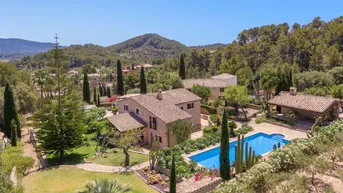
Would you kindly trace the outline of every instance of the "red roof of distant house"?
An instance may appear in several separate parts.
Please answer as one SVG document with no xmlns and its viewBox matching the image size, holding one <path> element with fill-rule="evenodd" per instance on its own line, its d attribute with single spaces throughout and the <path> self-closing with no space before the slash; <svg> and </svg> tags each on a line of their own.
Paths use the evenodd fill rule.
<svg viewBox="0 0 343 193">
<path fill-rule="evenodd" d="M 115 95 L 109 98 L 110 103 L 111 102 L 115 101 L 117 98 L 117 96 Z"/>
</svg>

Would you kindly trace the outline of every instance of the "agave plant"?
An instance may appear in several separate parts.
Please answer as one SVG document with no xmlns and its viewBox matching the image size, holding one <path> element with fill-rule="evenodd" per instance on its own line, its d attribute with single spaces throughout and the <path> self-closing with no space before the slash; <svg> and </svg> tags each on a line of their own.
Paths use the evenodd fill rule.
<svg viewBox="0 0 343 193">
<path fill-rule="evenodd" d="M 85 190 L 78 191 L 78 193 L 125 193 L 131 191 L 131 187 L 127 185 L 119 183 L 117 180 L 101 179 L 99 179 L 94 181 L 88 182 L 85 186 Z"/>
</svg>

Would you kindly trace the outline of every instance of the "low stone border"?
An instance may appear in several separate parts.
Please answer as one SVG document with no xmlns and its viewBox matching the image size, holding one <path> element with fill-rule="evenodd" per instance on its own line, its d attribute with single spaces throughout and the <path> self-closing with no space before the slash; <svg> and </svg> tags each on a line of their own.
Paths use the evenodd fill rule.
<svg viewBox="0 0 343 193">
<path fill-rule="evenodd" d="M 275 121 L 271 121 L 266 118 L 265 121 L 265 122 L 275 125 L 285 127 L 291 129 L 293 129 L 293 127 L 289 125 L 280 123 Z"/>
<path fill-rule="evenodd" d="M 129 150 L 129 152 L 131 152 L 144 155 L 150 155 L 146 153 L 133 150 Z"/>
</svg>

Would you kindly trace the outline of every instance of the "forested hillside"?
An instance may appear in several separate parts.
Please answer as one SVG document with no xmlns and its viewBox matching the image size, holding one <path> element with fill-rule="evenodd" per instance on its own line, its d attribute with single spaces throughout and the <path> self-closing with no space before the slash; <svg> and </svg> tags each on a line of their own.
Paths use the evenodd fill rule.
<svg viewBox="0 0 343 193">
<path fill-rule="evenodd" d="M 146 34 L 132 38 L 121 43 L 108 47 L 108 49 L 124 57 L 144 61 L 150 61 L 154 58 L 173 58 L 177 57 L 182 53 L 188 52 L 189 48 L 181 43 L 174 40 L 170 40 L 161 36 L 157 34 L 151 34 Z"/>
<path fill-rule="evenodd" d="M 14 59 L 22 57 L 28 55 L 32 55 L 36 54 L 40 52 L 44 52 L 52 48 L 53 48 L 54 44 L 52 43 L 46 43 L 31 41 L 21 39 L 13 38 L 3 39 L 5 38 L 0 38 L 0 59 Z"/>
<path fill-rule="evenodd" d="M 185 53 L 186 73 L 188 78 L 206 77 L 218 73 L 228 73 L 237 75 L 239 84 L 248 86 L 252 88 L 262 85 L 266 89 L 276 87 L 277 91 L 286 89 L 294 83 L 303 91 L 314 86 L 330 86 L 334 84 L 341 84 L 340 77 L 341 68 L 335 68 L 343 65 L 343 16 L 324 23 L 318 16 L 309 23 L 302 26 L 297 23 L 290 25 L 286 23 L 257 27 L 245 30 L 238 34 L 237 39 L 225 47 L 220 47 L 215 51 L 191 49 L 175 41 L 169 40 L 156 34 L 146 34 L 107 48 L 90 44 L 82 46 L 76 45 L 64 49 L 72 68 L 88 64 L 95 66 L 114 66 L 116 60 L 121 59 L 124 66 L 129 66 L 133 63 L 150 62 L 161 65 L 162 71 L 178 71 L 180 53 Z M 48 53 L 43 53 L 30 58 L 25 58 L 15 63 L 27 65 L 34 67 L 39 64 L 44 65 Z M 303 73 L 308 71 L 319 71 L 315 72 Z M 265 84 L 256 84 L 261 82 Z"/>
</svg>

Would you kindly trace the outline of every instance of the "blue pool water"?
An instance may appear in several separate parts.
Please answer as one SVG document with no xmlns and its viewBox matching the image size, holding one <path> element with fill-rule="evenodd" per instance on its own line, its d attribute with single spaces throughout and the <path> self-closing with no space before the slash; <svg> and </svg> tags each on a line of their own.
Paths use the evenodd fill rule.
<svg viewBox="0 0 343 193">
<path fill-rule="evenodd" d="M 284 135 L 278 134 L 273 134 L 269 135 L 264 133 L 258 133 L 253 135 L 252 135 L 244 139 L 244 143 L 248 141 L 249 147 L 250 145 L 254 151 L 255 149 L 255 155 L 261 155 L 273 150 L 274 143 L 276 146 L 280 142 L 281 146 L 283 146 L 288 143 L 289 143 L 289 141 L 284 139 Z M 219 168 L 219 157 L 220 147 L 215 148 L 195 155 L 190 157 L 189 158 L 206 167 L 210 169 L 217 168 Z M 230 151 L 229 149 L 230 155 L 230 162 L 233 162 L 235 159 L 235 146 L 238 142 L 236 141 L 230 143 Z M 244 151 L 245 149 L 245 144 L 244 146 Z"/>
</svg>

